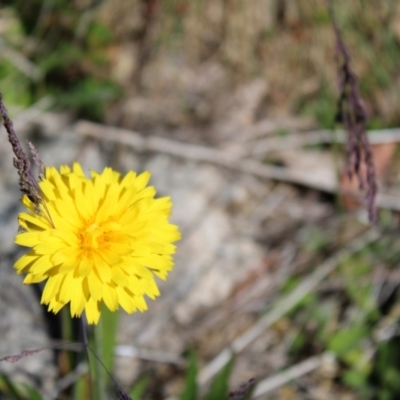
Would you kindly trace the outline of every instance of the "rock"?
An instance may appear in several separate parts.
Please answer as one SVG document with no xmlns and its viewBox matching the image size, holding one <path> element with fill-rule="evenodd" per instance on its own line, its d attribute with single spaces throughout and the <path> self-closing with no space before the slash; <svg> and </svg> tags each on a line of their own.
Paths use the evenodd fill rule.
<svg viewBox="0 0 400 400">
<path fill-rule="evenodd" d="M 0 313 L 1 317 L 0 322 L 0 358 L 19 354 L 24 350 L 31 350 L 40 349 L 50 345 L 39 299 L 35 294 L 32 286 L 23 286 L 22 277 L 17 275 L 12 269 L 13 260 L 9 257 L 3 257 L 0 266 Z M 15 382 L 22 382 L 34 387 L 42 393 L 48 393 L 54 389 L 57 370 L 54 360 L 54 353 L 50 350 L 44 350 L 13 363 L 5 362 L 0 362 L 0 373 L 7 375 Z"/>
</svg>

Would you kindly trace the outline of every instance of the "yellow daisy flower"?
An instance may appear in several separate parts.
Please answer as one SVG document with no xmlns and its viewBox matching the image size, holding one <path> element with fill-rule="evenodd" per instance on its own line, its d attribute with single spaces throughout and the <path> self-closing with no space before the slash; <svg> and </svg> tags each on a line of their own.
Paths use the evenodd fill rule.
<svg viewBox="0 0 400 400">
<path fill-rule="evenodd" d="M 19 224 L 22 231 L 14 238 L 17 244 L 32 248 L 29 252 L 20 258 L 14 266 L 18 273 L 28 273 L 23 283 L 30 284 L 47 280 L 41 299 L 41 304 L 47 304 L 49 311 L 56 313 L 64 306 L 70 303 L 71 316 L 80 316 L 84 310 L 89 323 L 96 324 L 99 320 L 102 301 L 113 312 L 120 306 L 128 313 L 147 310 L 145 295 L 153 299 L 160 294 L 154 276 L 164 279 L 173 267 L 172 255 L 176 249 L 172 243 L 180 238 L 178 227 L 168 222 L 172 204 L 169 197 L 154 199 L 155 190 L 152 186 L 146 187 L 151 173 L 145 172 L 137 176 L 133 171 L 123 176 L 107 167 L 102 173 L 91 172 L 91 179 L 85 176 L 79 164 L 74 163 L 72 170 L 67 166 L 62 166 L 59 171 L 53 167 L 46 168 L 44 177 L 39 183 L 43 199 L 37 206 L 24 194 L 22 202 L 29 212 L 19 213 Z"/>
</svg>

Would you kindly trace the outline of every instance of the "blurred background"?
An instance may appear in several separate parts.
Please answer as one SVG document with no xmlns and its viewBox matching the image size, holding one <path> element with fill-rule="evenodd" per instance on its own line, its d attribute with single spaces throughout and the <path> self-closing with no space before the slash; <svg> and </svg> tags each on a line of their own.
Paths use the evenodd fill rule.
<svg viewBox="0 0 400 400">
<path fill-rule="evenodd" d="M 29 138 L 37 147 L 46 166 L 79 161 L 88 169 L 100 170 L 108 165 L 123 172 L 149 170 L 159 195 L 171 195 L 175 205 L 172 220 L 180 226 L 184 238 L 179 242 L 175 268 L 167 281 L 161 283 L 162 294 L 144 314 L 120 315 L 112 342 L 112 368 L 118 381 L 134 399 L 192 399 L 181 395 L 190 382 L 188 369 L 199 382 L 199 398 L 203 396 L 226 362 L 221 353 L 228 348 L 237 353 L 226 380 L 232 391 L 253 377 L 258 384 L 252 396 L 261 399 L 398 399 L 400 395 L 399 298 L 399 245 L 400 177 L 399 172 L 400 106 L 400 3 L 395 0 L 352 0 L 331 2 L 369 115 L 367 126 L 378 178 L 378 221 L 374 229 L 369 225 L 357 181 L 343 174 L 346 133 L 334 127 L 339 91 L 339 64 L 333 28 L 326 0 L 66 0 L 1 1 L 0 6 L 0 89 L 22 143 Z M 27 348 L 44 347 L 53 340 L 70 339 L 61 322 L 39 307 L 40 287 L 23 286 L 11 267 L 21 252 L 12 242 L 17 229 L 19 190 L 6 133 L 2 128 L 0 154 L 0 358 Z M 79 398 L 73 388 L 86 372 L 76 360 L 66 362 L 65 354 L 46 351 L 14 364 L 0 364 L 0 392 L 5 399 L 34 398 L 10 393 L 10 383 L 24 381 L 48 398 Z M 198 372 L 186 361 L 191 348 L 197 356 Z"/>
</svg>

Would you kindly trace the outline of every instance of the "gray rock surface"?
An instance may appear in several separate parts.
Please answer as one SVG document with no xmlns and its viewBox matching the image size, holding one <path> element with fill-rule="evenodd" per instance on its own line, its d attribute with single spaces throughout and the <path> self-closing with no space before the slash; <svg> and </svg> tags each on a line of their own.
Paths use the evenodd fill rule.
<svg viewBox="0 0 400 400">
<path fill-rule="evenodd" d="M 39 300 L 32 287 L 23 285 L 21 276 L 16 275 L 12 269 L 13 257 L 7 257 L 3 255 L 0 264 L 0 350 L 0 358 L 19 354 L 24 350 L 40 349 L 49 345 L 43 313 L 39 304 Z M 38 388 L 44 393 L 53 390 L 57 373 L 53 359 L 54 355 L 51 350 L 44 350 L 31 356 L 26 357 L 15 363 L 0 362 L 0 373 L 5 374 L 10 377 L 16 382 L 22 382 Z"/>
</svg>

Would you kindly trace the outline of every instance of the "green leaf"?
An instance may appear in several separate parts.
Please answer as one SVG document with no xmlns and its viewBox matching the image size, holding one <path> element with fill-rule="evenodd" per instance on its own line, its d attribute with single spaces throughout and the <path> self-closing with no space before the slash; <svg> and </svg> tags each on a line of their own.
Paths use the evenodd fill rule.
<svg viewBox="0 0 400 400">
<path fill-rule="evenodd" d="M 292 355 L 296 355 L 300 353 L 303 350 L 307 343 L 307 336 L 302 332 L 298 332 L 295 336 L 292 342 L 290 347 L 289 352 Z"/>
<path fill-rule="evenodd" d="M 9 396 L 14 400 L 22 400 L 24 399 L 17 387 L 8 377 L 4 375 L 0 375 L 0 393 L 3 393 Z"/>
<path fill-rule="evenodd" d="M 346 330 L 343 330 L 336 333 L 328 344 L 328 348 L 335 353 L 340 357 L 345 356 L 349 352 L 353 350 L 359 345 L 361 340 L 368 336 L 369 330 L 366 325 L 362 324 L 348 327 Z"/>
<path fill-rule="evenodd" d="M 398 393 L 396 394 L 400 393 L 400 372 L 395 368 L 391 366 L 386 368 L 383 372 L 383 383 L 386 388 L 390 388 L 393 392 Z"/>
<path fill-rule="evenodd" d="M 345 384 L 354 388 L 363 388 L 367 383 L 367 376 L 361 372 L 356 370 L 352 370 L 345 372 L 343 375 L 343 380 Z"/>
<path fill-rule="evenodd" d="M 8 396 L 11 400 L 43 400 L 43 397 L 33 388 L 27 384 L 15 383 L 8 378 L 8 377 L 4 375 L 0 375 L 0 394 L 4 394 Z"/>
<path fill-rule="evenodd" d="M 146 389 L 149 383 L 149 379 L 148 377 L 144 377 L 144 378 L 139 379 L 134 385 L 130 391 L 129 396 L 130 396 L 132 400 L 141 400 Z"/>
<path fill-rule="evenodd" d="M 189 354 L 189 363 L 188 368 L 186 373 L 185 386 L 180 396 L 180 400 L 196 400 L 198 395 L 197 378 L 198 369 L 197 364 L 197 358 L 195 353 L 192 349 Z"/>
<path fill-rule="evenodd" d="M 28 393 L 28 397 L 26 397 L 30 400 L 43 400 L 43 397 L 33 388 L 25 384 L 23 385 Z"/>
<path fill-rule="evenodd" d="M 87 34 L 86 39 L 90 48 L 99 47 L 101 46 L 103 48 L 111 43 L 113 36 L 111 30 L 105 25 L 97 21 L 93 21 Z"/>
<path fill-rule="evenodd" d="M 229 390 L 228 383 L 231 372 L 233 366 L 234 358 L 232 357 L 231 359 L 225 366 L 220 373 L 213 382 L 208 393 L 203 400 L 223 400 L 228 398 Z"/>
<path fill-rule="evenodd" d="M 377 310 L 377 306 L 373 292 L 373 285 L 370 277 L 371 271 L 371 263 L 367 252 L 360 252 L 360 253 L 352 257 L 341 263 L 340 268 L 341 274 L 343 277 L 347 293 L 353 302 L 362 310 L 367 313 L 371 313 L 371 318 L 377 318 L 374 314 Z"/>
</svg>

